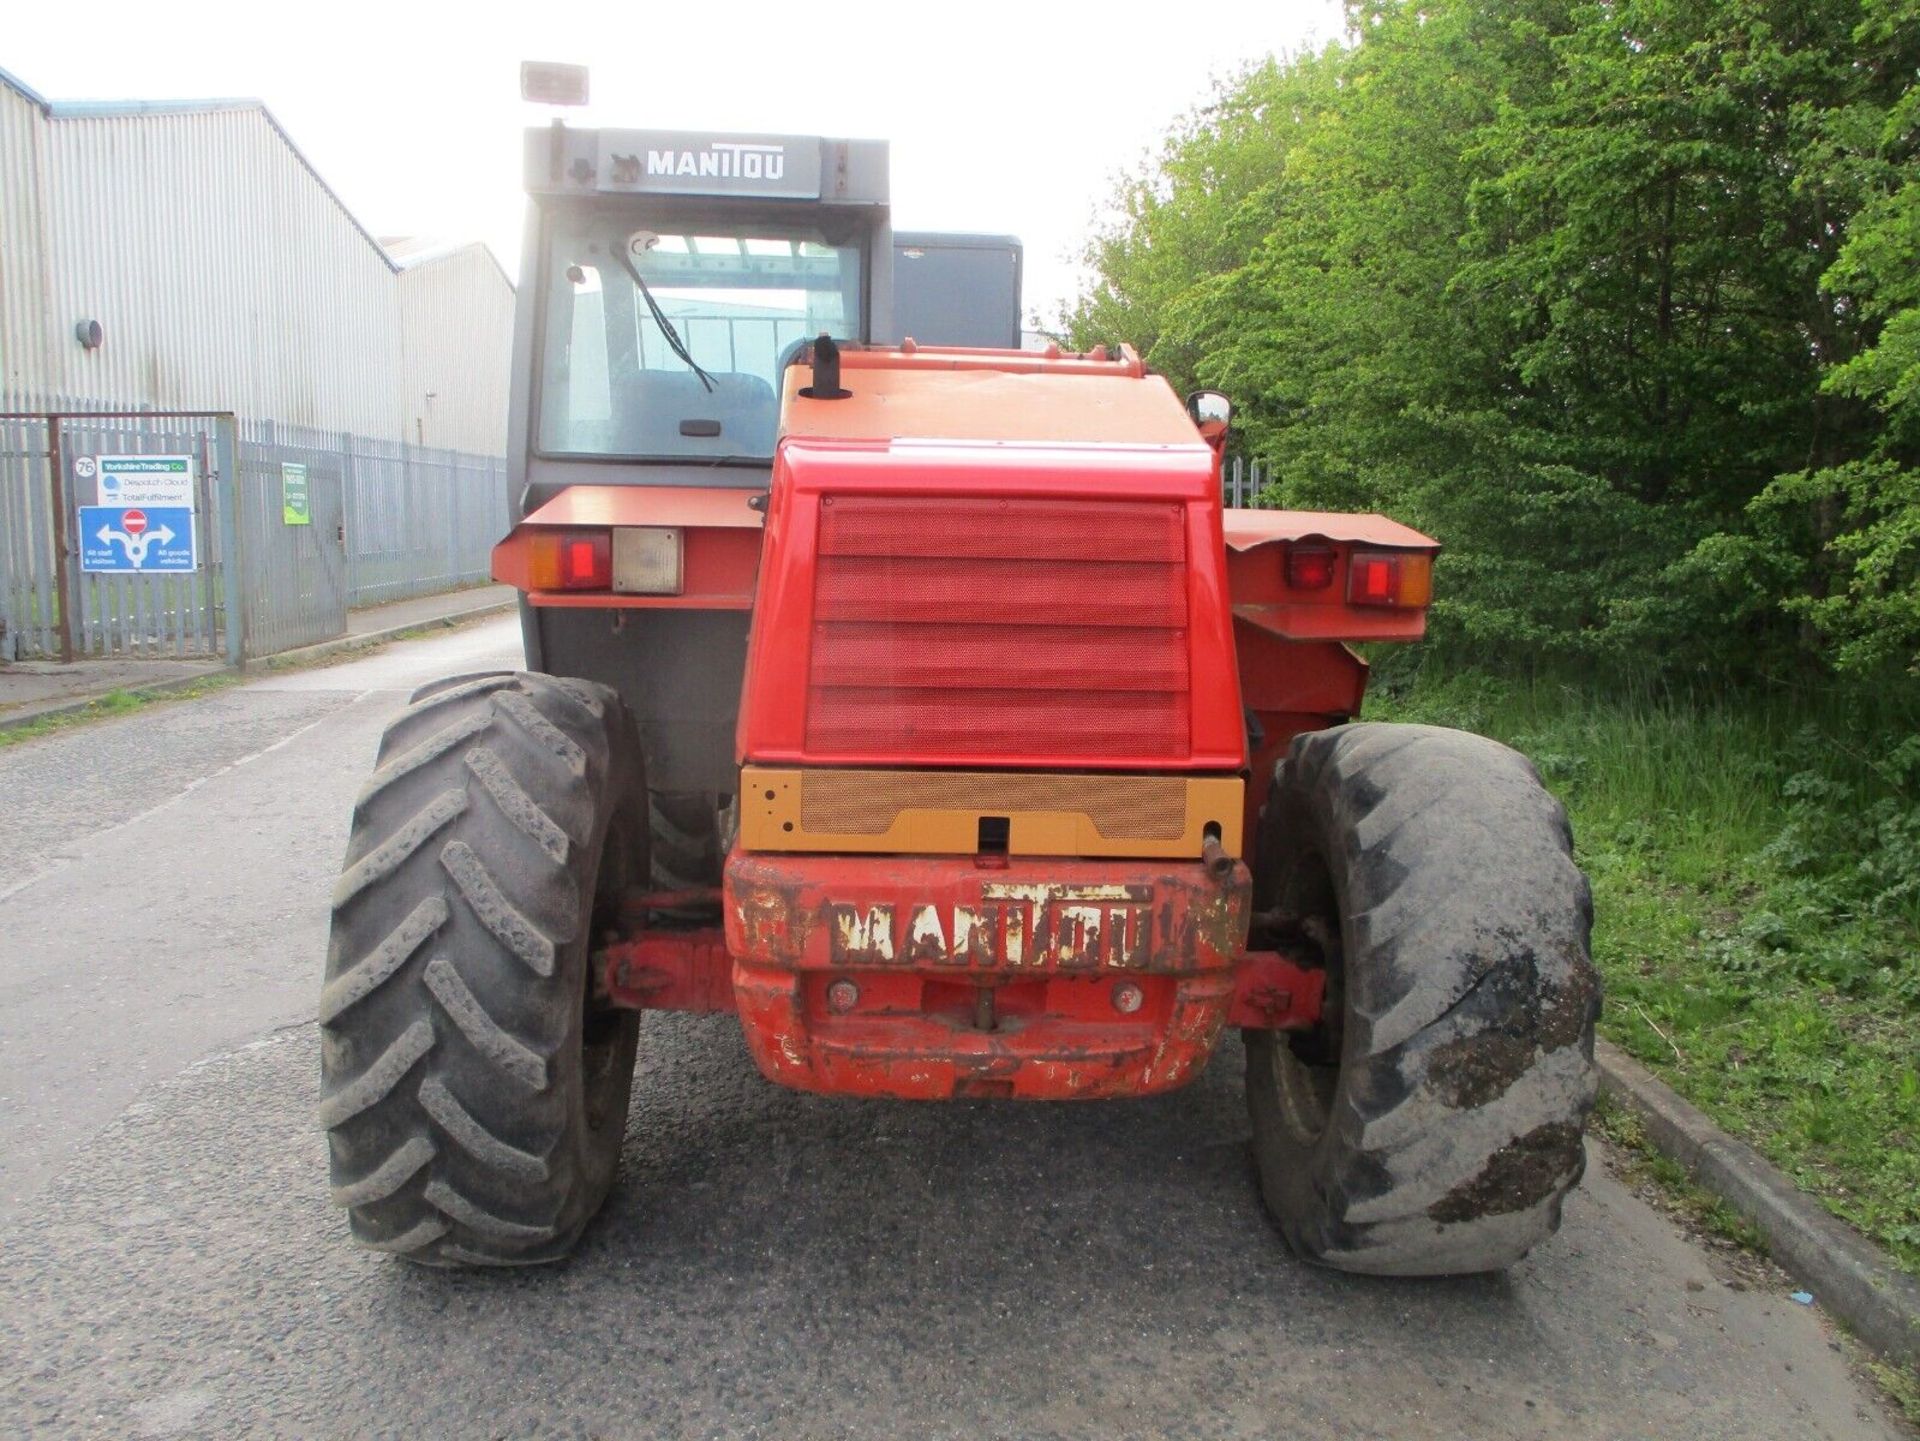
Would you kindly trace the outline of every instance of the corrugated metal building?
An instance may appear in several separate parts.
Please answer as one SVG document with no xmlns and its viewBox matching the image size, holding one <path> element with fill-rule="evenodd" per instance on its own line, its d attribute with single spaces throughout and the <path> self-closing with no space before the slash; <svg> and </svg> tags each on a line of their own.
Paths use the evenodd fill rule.
<svg viewBox="0 0 1920 1441">
<path fill-rule="evenodd" d="M 17 408 L 14 402 L 48 373 L 50 349 L 43 308 L 34 299 L 51 289 L 45 246 L 46 101 L 0 71 L 0 409 Z"/>
<path fill-rule="evenodd" d="M 415 237 L 382 238 L 383 247 L 399 268 L 400 329 L 403 342 L 402 390 L 408 410 L 406 438 L 419 445 L 475 449 L 460 437 L 489 436 L 488 453 L 504 452 L 509 396 L 510 345 L 514 303 L 512 286 L 492 251 L 481 243 L 442 243 Z M 473 346 L 491 336 L 496 349 L 477 365 Z"/>
<path fill-rule="evenodd" d="M 51 103 L 0 70 L 0 410 L 131 408 L 233 410 L 244 419 L 489 455 L 504 451 L 512 303 L 511 283 L 481 245 L 389 254 L 341 204 L 262 104 L 256 101 Z M 76 338 L 76 325 L 98 321 L 103 342 L 91 349 Z"/>
</svg>

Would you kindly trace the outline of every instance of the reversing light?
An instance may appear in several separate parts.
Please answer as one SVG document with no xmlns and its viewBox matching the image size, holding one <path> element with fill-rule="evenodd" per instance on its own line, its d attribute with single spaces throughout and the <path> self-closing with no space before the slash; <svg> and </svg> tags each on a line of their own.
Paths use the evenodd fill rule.
<svg viewBox="0 0 1920 1441">
<path fill-rule="evenodd" d="M 532 531 L 528 551 L 529 587 L 537 591 L 568 590 L 607 590 L 612 584 L 612 548 L 610 532 L 603 530 L 570 530 L 539 528 Z"/>
<path fill-rule="evenodd" d="M 1432 556 L 1418 553 L 1357 551 L 1350 559 L 1348 574 L 1347 599 L 1350 604 L 1392 607 L 1424 607 L 1431 601 Z"/>
<path fill-rule="evenodd" d="M 1286 583 L 1292 590 L 1313 591 L 1326 589 L 1333 584 L 1337 557 L 1337 551 L 1330 545 L 1305 543 L 1296 543 L 1288 546 L 1286 558 Z"/>
<path fill-rule="evenodd" d="M 619 527 L 612 532 L 612 587 L 616 592 L 659 595 L 678 595 L 683 591 L 683 530 L 678 527 Z"/>
</svg>

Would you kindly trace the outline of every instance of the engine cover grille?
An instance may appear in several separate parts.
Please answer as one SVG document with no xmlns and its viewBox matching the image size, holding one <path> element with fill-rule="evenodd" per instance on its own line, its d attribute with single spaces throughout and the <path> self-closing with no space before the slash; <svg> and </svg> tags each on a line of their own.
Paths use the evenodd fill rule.
<svg viewBox="0 0 1920 1441">
<path fill-rule="evenodd" d="M 1084 813 L 1105 837 L 1148 840 L 1178 840 L 1186 834 L 1189 779 L 1175 775 L 1040 774 L 1025 772 L 981 772 L 818 770 L 807 774 L 802 797 L 802 825 L 809 832 L 881 835 L 894 828 L 902 811 L 917 809 L 997 813 L 1051 811 Z"/>
<path fill-rule="evenodd" d="M 901 753 L 940 761 L 991 754 L 1064 752 L 1079 757 L 1184 757 L 1189 749 L 1188 580 L 1183 505 L 1166 501 L 825 496 L 821 504 L 806 720 L 807 747 L 815 753 L 854 757 Z"/>
</svg>

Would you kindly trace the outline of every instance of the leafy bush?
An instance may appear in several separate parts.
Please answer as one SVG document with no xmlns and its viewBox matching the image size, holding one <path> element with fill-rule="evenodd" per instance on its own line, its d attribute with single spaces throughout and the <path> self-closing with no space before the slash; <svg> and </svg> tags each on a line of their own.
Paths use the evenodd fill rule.
<svg viewBox="0 0 1920 1441">
<path fill-rule="evenodd" d="M 1920 658 L 1920 97 L 1920 0 L 1353 0 L 1347 45 L 1249 68 L 1179 125 L 1158 160 L 1129 181 L 1087 256 L 1094 282 L 1062 322 L 1077 342 L 1130 339 L 1178 382 L 1233 392 L 1244 444 L 1278 475 L 1274 498 L 1298 506 L 1385 510 L 1445 541 L 1433 636 L 1450 654 L 1504 669 L 1568 659 L 1685 676 L 1837 668 L 1868 677 Z"/>
</svg>

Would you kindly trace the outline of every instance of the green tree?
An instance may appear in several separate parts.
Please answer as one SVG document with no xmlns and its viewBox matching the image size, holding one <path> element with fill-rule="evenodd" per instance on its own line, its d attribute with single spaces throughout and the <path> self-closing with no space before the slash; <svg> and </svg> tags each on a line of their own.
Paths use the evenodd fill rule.
<svg viewBox="0 0 1920 1441">
<path fill-rule="evenodd" d="M 1750 507 L 1761 543 L 1751 548 L 1796 582 L 1784 606 L 1837 644 L 1833 659 L 1843 670 L 1869 674 L 1893 662 L 1920 674 L 1920 92 L 1912 84 L 1920 69 L 1920 4 L 1913 0 L 1878 0 L 1867 5 L 1855 34 L 1857 63 L 1865 78 L 1854 104 L 1828 119 L 1827 185 L 1844 191 L 1856 207 L 1844 244 L 1820 281 L 1820 294 L 1831 313 L 1848 318 L 1863 343 L 1826 370 L 1820 399 L 1835 409 L 1844 406 L 1860 437 L 1850 444 L 1821 443 L 1811 450 L 1805 468 L 1781 475 Z"/>
<path fill-rule="evenodd" d="M 1912 431 L 1916 339 L 1913 172 L 1915 0 L 1443 0 L 1352 4 L 1347 45 L 1249 69 L 1178 126 L 1159 161 L 1129 182 L 1087 256 L 1096 280 L 1067 319 L 1076 341 L 1131 339 L 1177 383 L 1215 385 L 1236 395 L 1244 446 L 1272 464 L 1287 503 L 1388 510 L 1447 543 L 1436 634 L 1482 657 L 1574 655 L 1693 664 L 1762 663 L 1791 648 L 1871 663 L 1900 619 L 1914 625 Z"/>
</svg>

